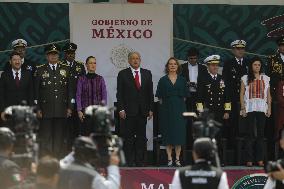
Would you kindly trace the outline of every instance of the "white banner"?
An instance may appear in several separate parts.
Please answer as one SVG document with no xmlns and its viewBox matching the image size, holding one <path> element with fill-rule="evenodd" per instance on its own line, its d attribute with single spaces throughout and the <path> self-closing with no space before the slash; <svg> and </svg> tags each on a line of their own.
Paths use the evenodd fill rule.
<svg viewBox="0 0 284 189">
<path fill-rule="evenodd" d="M 86 58 L 91 55 L 96 57 L 97 63 L 97 73 L 103 76 L 106 81 L 108 96 L 108 105 L 111 106 L 116 102 L 116 81 L 117 75 L 120 70 L 128 67 L 128 63 L 127 56 L 130 51 L 136 51 L 140 53 L 142 61 L 141 67 L 151 70 L 153 76 L 154 88 L 155 93 L 158 80 L 163 75 L 164 67 L 171 54 L 172 44 L 172 6 L 164 4 L 163 5 L 139 4 L 70 4 L 70 34 L 71 41 L 77 44 L 78 48 L 76 54 L 76 59 L 85 62 Z M 152 151 L 152 134 L 153 130 L 152 121 L 147 124 L 148 149 Z"/>
</svg>

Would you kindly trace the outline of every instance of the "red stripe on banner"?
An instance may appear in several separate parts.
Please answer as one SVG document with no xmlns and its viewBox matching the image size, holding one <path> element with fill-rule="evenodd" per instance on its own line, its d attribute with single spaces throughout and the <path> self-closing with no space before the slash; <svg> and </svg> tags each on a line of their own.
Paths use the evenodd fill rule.
<svg viewBox="0 0 284 189">
<path fill-rule="evenodd" d="M 127 0 L 128 3 L 144 3 L 144 0 Z"/>
</svg>

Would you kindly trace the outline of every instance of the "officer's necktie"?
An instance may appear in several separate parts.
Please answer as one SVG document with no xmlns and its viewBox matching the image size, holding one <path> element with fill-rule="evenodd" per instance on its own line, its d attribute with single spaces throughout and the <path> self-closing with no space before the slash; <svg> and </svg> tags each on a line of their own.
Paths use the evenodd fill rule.
<svg viewBox="0 0 284 189">
<path fill-rule="evenodd" d="M 138 73 L 140 72 L 136 71 L 135 72 L 135 81 L 136 87 L 139 91 L 140 87 L 139 74 Z"/>
<path fill-rule="evenodd" d="M 17 72 L 14 74 L 16 75 L 15 78 L 16 86 L 19 87 L 20 81 L 19 77 L 19 73 Z"/>
<path fill-rule="evenodd" d="M 213 78 L 215 80 L 218 78 L 214 75 Z"/>
<path fill-rule="evenodd" d="M 54 64 L 52 67 L 53 72 L 55 72 L 55 69 L 56 71 Z"/>
</svg>

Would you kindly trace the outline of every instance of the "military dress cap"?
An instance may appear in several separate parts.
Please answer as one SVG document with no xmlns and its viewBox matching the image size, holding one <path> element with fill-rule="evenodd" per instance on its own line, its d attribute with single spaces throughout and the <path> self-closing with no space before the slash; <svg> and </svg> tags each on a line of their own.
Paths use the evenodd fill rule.
<svg viewBox="0 0 284 189">
<path fill-rule="evenodd" d="M 45 53 L 47 54 L 53 52 L 59 53 L 60 51 L 60 47 L 56 44 L 51 44 L 46 46 L 45 47 Z"/>
<path fill-rule="evenodd" d="M 76 51 L 77 49 L 77 45 L 73 43 L 66 43 L 68 44 L 64 45 L 63 50 L 64 52 L 69 51 Z"/>
<path fill-rule="evenodd" d="M 220 62 L 220 56 L 218 55 L 210 55 L 212 56 L 208 56 L 204 61 L 204 63 L 209 64 L 219 64 Z"/>
<path fill-rule="evenodd" d="M 279 38 L 278 38 L 276 42 L 277 42 L 278 45 L 284 45 L 284 36 L 283 36 Z"/>
<path fill-rule="evenodd" d="M 27 46 L 27 42 L 23 39 L 17 39 L 12 42 L 12 46 L 13 48 L 18 47 L 26 47 Z"/>
<path fill-rule="evenodd" d="M 246 41 L 242 40 L 236 40 L 232 42 L 231 45 L 232 48 L 245 48 L 246 46 Z"/>
</svg>

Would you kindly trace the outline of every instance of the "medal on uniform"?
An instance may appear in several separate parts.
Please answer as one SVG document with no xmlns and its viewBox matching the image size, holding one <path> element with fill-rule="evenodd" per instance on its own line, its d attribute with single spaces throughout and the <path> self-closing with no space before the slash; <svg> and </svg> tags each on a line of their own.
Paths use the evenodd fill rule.
<svg viewBox="0 0 284 189">
<path fill-rule="evenodd" d="M 278 62 L 274 64 L 273 65 L 273 72 L 278 73 L 282 73 L 282 65 L 280 64 L 278 64 Z"/>
<path fill-rule="evenodd" d="M 220 88 L 224 88 L 225 86 L 224 81 L 222 80 L 220 80 Z"/>
<path fill-rule="evenodd" d="M 48 82 L 49 86 L 51 83 L 49 80 Z"/>
<path fill-rule="evenodd" d="M 64 77 L 66 77 L 66 71 L 61 69 L 60 72 L 60 74 Z"/>
<path fill-rule="evenodd" d="M 82 71 L 81 70 L 81 69 L 78 65 L 76 68 L 77 73 L 78 72 Z"/>
<path fill-rule="evenodd" d="M 44 73 L 42 75 L 43 78 L 48 78 L 49 77 L 49 73 L 46 71 L 44 71 Z"/>
</svg>

